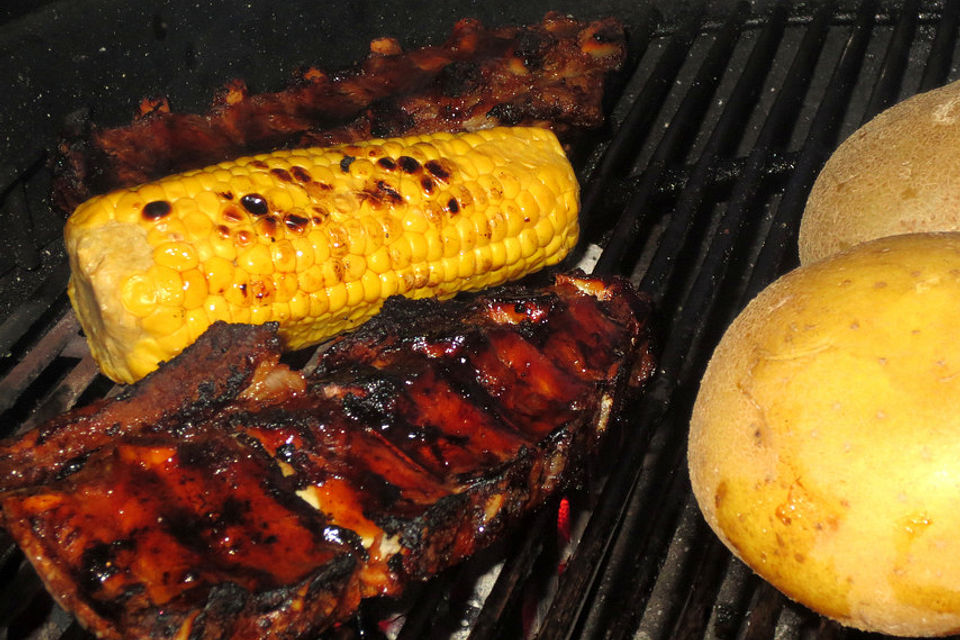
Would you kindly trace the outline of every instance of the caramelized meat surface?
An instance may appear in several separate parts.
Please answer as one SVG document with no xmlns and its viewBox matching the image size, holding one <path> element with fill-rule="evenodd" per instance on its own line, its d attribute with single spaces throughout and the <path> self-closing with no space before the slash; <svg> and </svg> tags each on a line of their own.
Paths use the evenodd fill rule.
<svg viewBox="0 0 960 640">
<path fill-rule="evenodd" d="M 409 581 L 426 578 L 490 543 L 567 483 L 596 444 L 628 391 L 652 372 L 647 301 L 620 279 L 602 280 L 573 273 L 544 288 L 504 287 L 475 297 L 444 302 L 391 298 L 381 314 L 353 333 L 336 339 L 321 355 L 316 371 L 304 376 L 278 362 L 279 346 L 270 326 L 214 325 L 196 344 L 119 398 L 72 412 L 19 438 L 0 443 L 0 505 L 3 525 L 14 536 L 59 603 L 75 613 L 82 624 L 102 637 L 307 638 L 354 611 L 361 597 L 398 594 Z M 176 379 L 184 386 L 179 396 L 166 389 Z"/>
<path fill-rule="evenodd" d="M 473 130 L 500 125 L 548 125 L 561 135 L 573 128 L 595 127 L 603 123 L 602 100 L 605 77 L 623 62 L 626 50 L 623 26 L 612 18 L 586 23 L 552 12 L 538 25 L 488 29 L 475 20 L 460 20 L 445 44 L 404 52 L 396 41 L 386 38 L 372 41 L 370 56 L 354 71 L 329 74 L 313 68 L 305 71 L 298 82 L 281 92 L 252 94 L 237 80 L 221 92 L 211 110 L 202 114 L 172 112 L 165 100 L 144 100 L 139 117 L 129 125 L 109 128 L 92 126 L 62 140 L 55 164 L 54 202 L 67 213 L 92 195 L 241 156 L 282 148 L 332 144 L 372 138 L 449 131 Z"/>
</svg>

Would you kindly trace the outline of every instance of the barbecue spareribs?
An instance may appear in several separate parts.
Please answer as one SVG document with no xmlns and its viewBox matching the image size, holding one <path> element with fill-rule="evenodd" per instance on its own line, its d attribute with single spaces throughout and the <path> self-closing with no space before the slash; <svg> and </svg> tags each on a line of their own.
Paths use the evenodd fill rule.
<svg viewBox="0 0 960 640">
<path fill-rule="evenodd" d="M 368 139 L 440 132 L 470 131 L 500 125 L 547 124 L 558 134 L 602 124 L 604 87 L 607 74 L 621 65 L 627 54 L 623 25 L 612 17 L 585 23 L 553 11 L 540 24 L 518 27 L 486 28 L 475 19 L 459 20 L 446 43 L 403 52 L 396 40 L 384 37 L 371 43 L 371 55 L 355 69 L 338 73 L 309 69 L 292 86 L 274 93 L 251 93 L 240 80 L 229 84 L 208 112 L 200 114 L 172 111 L 166 100 L 144 100 L 141 116 L 128 125 L 101 128 L 86 121 L 63 139 L 54 162 L 54 202 L 67 213 L 90 196 L 245 155 L 292 147 L 323 146 Z"/>
<path fill-rule="evenodd" d="M 182 354 L 117 397 L 69 413 L 0 446 L 0 504 L 3 525 L 18 542 L 56 600 L 95 633 L 104 638 L 297 638 L 312 635 L 353 612 L 363 596 L 398 594 L 405 584 L 431 575 L 483 547 L 566 483 L 594 447 L 629 389 L 642 384 L 652 371 L 647 302 L 624 281 L 569 274 L 542 288 L 503 287 L 475 297 L 444 302 L 390 298 L 383 312 L 357 331 L 334 340 L 322 353 L 316 370 L 305 376 L 280 363 L 280 345 L 272 326 L 216 324 Z"/>
</svg>

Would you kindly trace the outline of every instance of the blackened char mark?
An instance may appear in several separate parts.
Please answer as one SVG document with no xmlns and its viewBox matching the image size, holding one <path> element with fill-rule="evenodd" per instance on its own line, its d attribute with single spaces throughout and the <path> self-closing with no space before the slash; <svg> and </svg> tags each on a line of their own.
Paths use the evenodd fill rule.
<svg viewBox="0 0 960 640">
<path fill-rule="evenodd" d="M 440 93 L 447 97 L 459 97 L 469 92 L 477 90 L 482 84 L 483 80 L 481 67 L 476 62 L 470 61 L 455 61 L 443 67 L 437 78 Z"/>
</svg>

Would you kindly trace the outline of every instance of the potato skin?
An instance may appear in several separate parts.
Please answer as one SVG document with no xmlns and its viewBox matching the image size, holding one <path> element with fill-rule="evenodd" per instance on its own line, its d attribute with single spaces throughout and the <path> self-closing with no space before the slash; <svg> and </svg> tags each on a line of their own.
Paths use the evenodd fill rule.
<svg viewBox="0 0 960 640">
<path fill-rule="evenodd" d="M 864 125 L 841 144 L 827 161 L 810 192 L 799 230 L 799 253 L 801 264 L 808 264 L 866 240 L 896 234 L 938 231 L 960 231 L 960 80 L 938 89 L 913 96 L 889 108 Z"/>
<path fill-rule="evenodd" d="M 960 338 L 960 233 L 903 235 L 875 240 L 785 275 L 766 289 L 743 310 L 722 338 L 705 372 L 692 415 L 688 455 L 691 484 L 706 521 L 738 557 L 791 598 L 848 626 L 899 635 L 943 635 L 960 631 Z"/>
</svg>

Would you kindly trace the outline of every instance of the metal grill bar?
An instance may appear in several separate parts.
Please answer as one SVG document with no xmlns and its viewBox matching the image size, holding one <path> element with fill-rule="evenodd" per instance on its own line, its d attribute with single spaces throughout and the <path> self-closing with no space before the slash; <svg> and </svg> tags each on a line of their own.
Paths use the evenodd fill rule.
<svg viewBox="0 0 960 640">
<path fill-rule="evenodd" d="M 837 133 L 861 67 L 874 23 L 876 3 L 871 0 L 867 0 L 860 5 L 852 32 L 811 125 L 810 131 L 792 172 L 775 219 L 766 238 L 747 288 L 748 295 L 752 298 L 770 281 L 772 275 L 780 273 L 787 264 L 789 249 L 795 245 L 797 228 L 809 190 L 820 169 L 833 149 Z"/>
<path fill-rule="evenodd" d="M 636 243 L 648 212 L 646 205 L 662 179 L 667 166 L 675 162 L 687 152 L 699 125 L 706 113 L 723 71 L 727 65 L 747 14 L 747 5 L 739 3 L 724 25 L 684 97 L 665 134 L 659 143 L 624 214 L 620 216 L 613 228 L 610 238 L 595 269 L 598 274 L 619 273 L 621 264 L 628 256 Z"/>
</svg>

